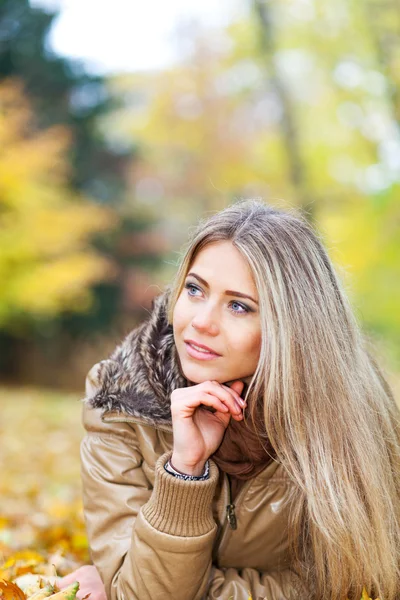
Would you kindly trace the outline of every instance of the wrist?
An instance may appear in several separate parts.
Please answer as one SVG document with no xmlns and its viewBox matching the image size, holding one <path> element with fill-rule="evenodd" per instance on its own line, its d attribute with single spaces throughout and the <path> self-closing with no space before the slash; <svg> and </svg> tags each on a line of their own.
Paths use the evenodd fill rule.
<svg viewBox="0 0 400 600">
<path fill-rule="evenodd" d="M 170 461 L 171 466 L 177 471 L 183 475 L 200 476 L 204 475 L 206 461 L 202 461 L 197 463 L 189 464 L 183 460 L 179 456 L 172 454 Z"/>
<path fill-rule="evenodd" d="M 171 463 L 171 460 L 168 460 L 164 465 L 164 470 L 178 479 L 182 479 L 188 481 L 203 481 L 209 479 L 210 469 L 209 461 L 207 461 L 205 467 L 205 471 L 199 476 L 192 475 L 183 473 L 176 470 Z"/>
</svg>

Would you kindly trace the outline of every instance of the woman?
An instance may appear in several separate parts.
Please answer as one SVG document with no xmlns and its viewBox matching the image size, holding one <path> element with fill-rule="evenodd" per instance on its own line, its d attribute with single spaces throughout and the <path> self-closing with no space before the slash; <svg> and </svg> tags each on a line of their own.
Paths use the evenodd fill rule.
<svg viewBox="0 0 400 600">
<path fill-rule="evenodd" d="M 156 299 L 149 319 L 129 335 L 108 360 L 98 363 L 88 375 L 84 420 L 87 434 L 81 446 L 85 518 L 93 558 L 109 600 L 200 599 L 286 599 L 359 600 L 364 585 L 372 596 L 387 600 L 400 599 L 400 455 L 399 412 L 388 386 L 366 349 L 362 335 L 320 240 L 303 219 L 256 201 L 242 201 L 201 222 L 193 234 L 172 286 Z"/>
</svg>

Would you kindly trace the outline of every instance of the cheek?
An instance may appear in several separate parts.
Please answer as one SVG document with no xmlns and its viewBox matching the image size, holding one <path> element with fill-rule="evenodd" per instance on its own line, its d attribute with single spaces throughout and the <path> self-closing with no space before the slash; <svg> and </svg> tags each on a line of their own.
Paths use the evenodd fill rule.
<svg viewBox="0 0 400 600">
<path fill-rule="evenodd" d="M 179 333 L 185 327 L 188 317 L 184 299 L 181 295 L 177 301 L 173 313 L 173 328 L 175 333 Z"/>
<path fill-rule="evenodd" d="M 261 348 L 261 333 L 257 328 L 242 332 L 239 338 L 232 339 L 231 347 L 234 353 L 243 360 L 243 356 L 246 362 L 251 361 L 258 360 Z"/>
<path fill-rule="evenodd" d="M 260 354 L 261 346 L 261 336 L 259 332 L 257 332 L 251 337 L 249 337 L 249 353 L 251 353 L 252 357 L 257 359 L 257 362 Z"/>
</svg>

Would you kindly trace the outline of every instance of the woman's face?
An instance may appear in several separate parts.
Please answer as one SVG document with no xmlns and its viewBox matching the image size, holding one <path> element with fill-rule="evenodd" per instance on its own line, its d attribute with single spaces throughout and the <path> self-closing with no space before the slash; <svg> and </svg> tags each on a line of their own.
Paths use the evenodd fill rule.
<svg viewBox="0 0 400 600">
<path fill-rule="evenodd" d="M 193 383 L 200 383 L 210 379 L 223 383 L 236 379 L 243 379 L 254 374 L 259 359 L 261 340 L 260 319 L 258 303 L 258 295 L 249 266 L 240 253 L 230 241 L 212 242 L 202 249 L 197 255 L 188 271 L 182 291 L 174 308 L 173 317 L 174 338 L 184 376 Z M 193 347 L 193 343 L 210 348 L 214 353 L 202 352 Z"/>
</svg>

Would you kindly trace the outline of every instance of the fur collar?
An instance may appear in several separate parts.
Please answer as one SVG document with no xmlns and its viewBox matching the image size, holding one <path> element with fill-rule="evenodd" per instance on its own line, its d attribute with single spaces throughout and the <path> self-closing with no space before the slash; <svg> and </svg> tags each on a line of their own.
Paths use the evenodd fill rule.
<svg viewBox="0 0 400 600">
<path fill-rule="evenodd" d="M 121 344 L 117 347 L 108 360 L 99 363 L 97 388 L 92 396 L 85 401 L 92 407 L 106 412 L 129 415 L 146 424 L 170 428 L 171 424 L 170 398 L 172 390 L 189 385 L 179 368 L 179 361 L 173 336 L 172 325 L 168 325 L 166 310 L 170 291 L 168 287 L 164 292 L 153 300 L 151 313 L 148 319 L 128 334 Z"/>
</svg>

